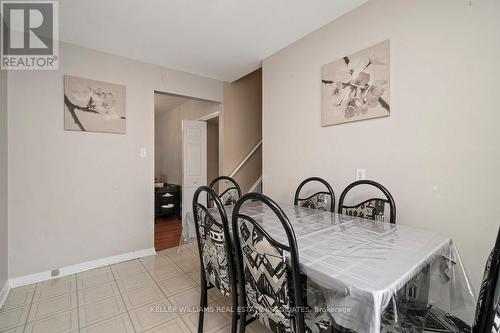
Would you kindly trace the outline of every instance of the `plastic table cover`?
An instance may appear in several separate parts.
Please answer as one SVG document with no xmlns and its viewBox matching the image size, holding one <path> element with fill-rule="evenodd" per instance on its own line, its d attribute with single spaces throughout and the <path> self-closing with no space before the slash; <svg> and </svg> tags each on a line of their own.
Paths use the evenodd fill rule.
<svg viewBox="0 0 500 333">
<path fill-rule="evenodd" d="M 193 215 L 192 212 L 187 212 L 182 220 L 182 224 L 181 239 L 185 241 L 191 240 L 192 239 L 196 239 L 196 233 Z"/>
<path fill-rule="evenodd" d="M 470 326 L 475 307 L 474 294 L 468 280 L 458 253 L 451 239 L 428 230 L 364 219 L 284 204 L 279 204 L 292 224 L 298 244 L 300 268 L 307 276 L 307 304 L 330 314 L 336 325 L 359 333 L 396 332 L 422 332 L 425 324 L 425 331 L 443 332 L 443 326 L 451 332 L 457 331 L 453 323 L 458 317 Z M 272 211 L 260 202 L 246 202 L 239 212 L 254 218 L 273 238 L 287 245 L 283 228 Z M 230 225 L 233 206 L 225 206 Z M 432 308 L 433 320 L 427 319 Z"/>
</svg>

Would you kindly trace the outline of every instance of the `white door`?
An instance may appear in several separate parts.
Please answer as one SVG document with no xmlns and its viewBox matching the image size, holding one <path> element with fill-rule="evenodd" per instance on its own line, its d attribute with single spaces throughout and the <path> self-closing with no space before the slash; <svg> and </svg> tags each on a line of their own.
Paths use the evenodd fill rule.
<svg viewBox="0 0 500 333">
<path fill-rule="evenodd" d="M 194 193 L 199 186 L 207 185 L 207 131 L 206 122 L 187 120 L 182 120 L 182 160 L 183 170 L 182 193 L 182 214 L 184 219 L 188 212 L 192 212 L 192 202 Z M 198 201 L 205 202 L 205 196 Z"/>
</svg>

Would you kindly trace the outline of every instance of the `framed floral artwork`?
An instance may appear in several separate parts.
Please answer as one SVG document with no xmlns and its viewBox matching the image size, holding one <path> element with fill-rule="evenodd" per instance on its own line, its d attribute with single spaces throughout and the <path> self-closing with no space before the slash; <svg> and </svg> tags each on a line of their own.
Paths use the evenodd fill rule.
<svg viewBox="0 0 500 333">
<path fill-rule="evenodd" d="M 126 120 L 125 99 L 126 87 L 121 85 L 66 75 L 64 77 L 64 122 L 65 130 L 92 132 L 100 132 L 125 134 L 126 130 Z"/>
<path fill-rule="evenodd" d="M 322 126 L 326 126 L 367 119 L 390 116 L 390 43 L 388 39 L 375 45 L 347 56 L 323 66 L 321 70 L 322 100 Z"/>
</svg>

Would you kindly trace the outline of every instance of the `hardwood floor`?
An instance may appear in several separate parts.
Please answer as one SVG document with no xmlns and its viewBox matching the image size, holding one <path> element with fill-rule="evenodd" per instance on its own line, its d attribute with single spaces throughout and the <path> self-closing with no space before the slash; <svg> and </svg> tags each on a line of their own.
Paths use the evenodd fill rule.
<svg viewBox="0 0 500 333">
<path fill-rule="evenodd" d="M 167 217 L 161 217 L 156 219 L 155 228 L 155 247 L 156 251 L 158 251 L 169 248 L 177 246 L 179 243 L 182 227 L 182 222 L 178 217 L 174 216 Z"/>
</svg>

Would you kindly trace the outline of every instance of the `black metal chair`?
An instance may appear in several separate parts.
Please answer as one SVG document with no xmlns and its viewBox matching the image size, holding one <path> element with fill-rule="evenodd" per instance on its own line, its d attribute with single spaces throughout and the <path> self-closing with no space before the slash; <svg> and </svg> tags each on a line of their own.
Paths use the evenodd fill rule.
<svg viewBox="0 0 500 333">
<path fill-rule="evenodd" d="M 294 205 L 299 205 L 303 207 L 311 208 L 326 211 L 335 212 L 335 195 L 333 190 L 329 183 L 323 179 L 318 177 L 311 177 L 304 180 L 298 187 L 295 193 L 294 201 Z M 307 184 L 312 182 L 318 182 L 326 187 L 326 191 L 317 192 L 304 198 L 300 198 L 300 193 L 303 187 Z M 330 206 L 330 208 L 327 207 Z"/>
<path fill-rule="evenodd" d="M 214 186 L 220 182 L 224 183 L 230 181 L 231 185 L 223 190 L 218 196 L 221 201 L 224 205 L 234 205 L 241 196 L 242 195 L 240 187 L 236 181 L 232 178 L 227 176 L 219 176 L 212 181 L 209 186 L 213 191 Z M 208 202 L 208 206 L 211 207 L 211 202 Z"/>
<path fill-rule="evenodd" d="M 233 262 L 233 254 L 227 216 L 223 205 L 216 193 L 208 187 L 203 186 L 197 189 L 193 197 L 193 211 L 201 268 L 201 294 L 198 332 L 203 332 L 204 312 L 204 308 L 207 307 L 207 290 L 213 287 L 217 289 L 226 297 L 232 296 L 232 328 L 231 332 L 235 333 L 237 329 L 237 287 L 235 266 Z M 210 210 L 198 202 L 201 194 L 206 194 L 208 201 L 215 203 L 215 207 Z M 213 214 L 216 209 L 219 216 L 218 220 Z"/>
<path fill-rule="evenodd" d="M 236 258 L 238 277 L 240 285 L 239 305 L 240 303 L 242 311 L 239 316 L 246 318 L 247 314 L 256 319 L 274 332 L 292 332 L 301 333 L 306 332 L 306 324 L 305 317 L 313 318 L 307 321 L 309 325 L 316 325 L 315 332 L 321 327 L 322 329 L 331 326 L 330 321 L 322 321 L 322 317 L 308 311 L 302 292 L 302 282 L 299 267 L 298 247 L 293 229 L 287 217 L 280 207 L 271 199 L 260 193 L 248 193 L 239 200 L 234 208 L 232 218 L 232 227 Z M 288 245 L 280 243 L 271 237 L 260 224 L 250 217 L 240 212 L 241 208 L 248 201 L 261 201 L 274 212 L 284 229 L 288 241 Z M 241 320 L 239 333 L 244 333 L 246 325 L 251 321 Z M 288 261 L 285 255 L 285 251 L 288 252 Z"/>
<path fill-rule="evenodd" d="M 388 204 L 390 209 L 390 215 L 389 222 L 395 225 L 396 219 L 396 208 L 394 200 L 389 191 L 383 185 L 371 180 L 361 180 L 352 183 L 345 188 L 340 197 L 338 213 L 368 219 L 385 221 L 385 205 Z M 362 185 L 369 185 L 374 187 L 381 191 L 384 194 L 385 198 L 370 198 L 358 204 L 349 206 L 343 203 L 348 192 L 353 188 Z"/>
</svg>

